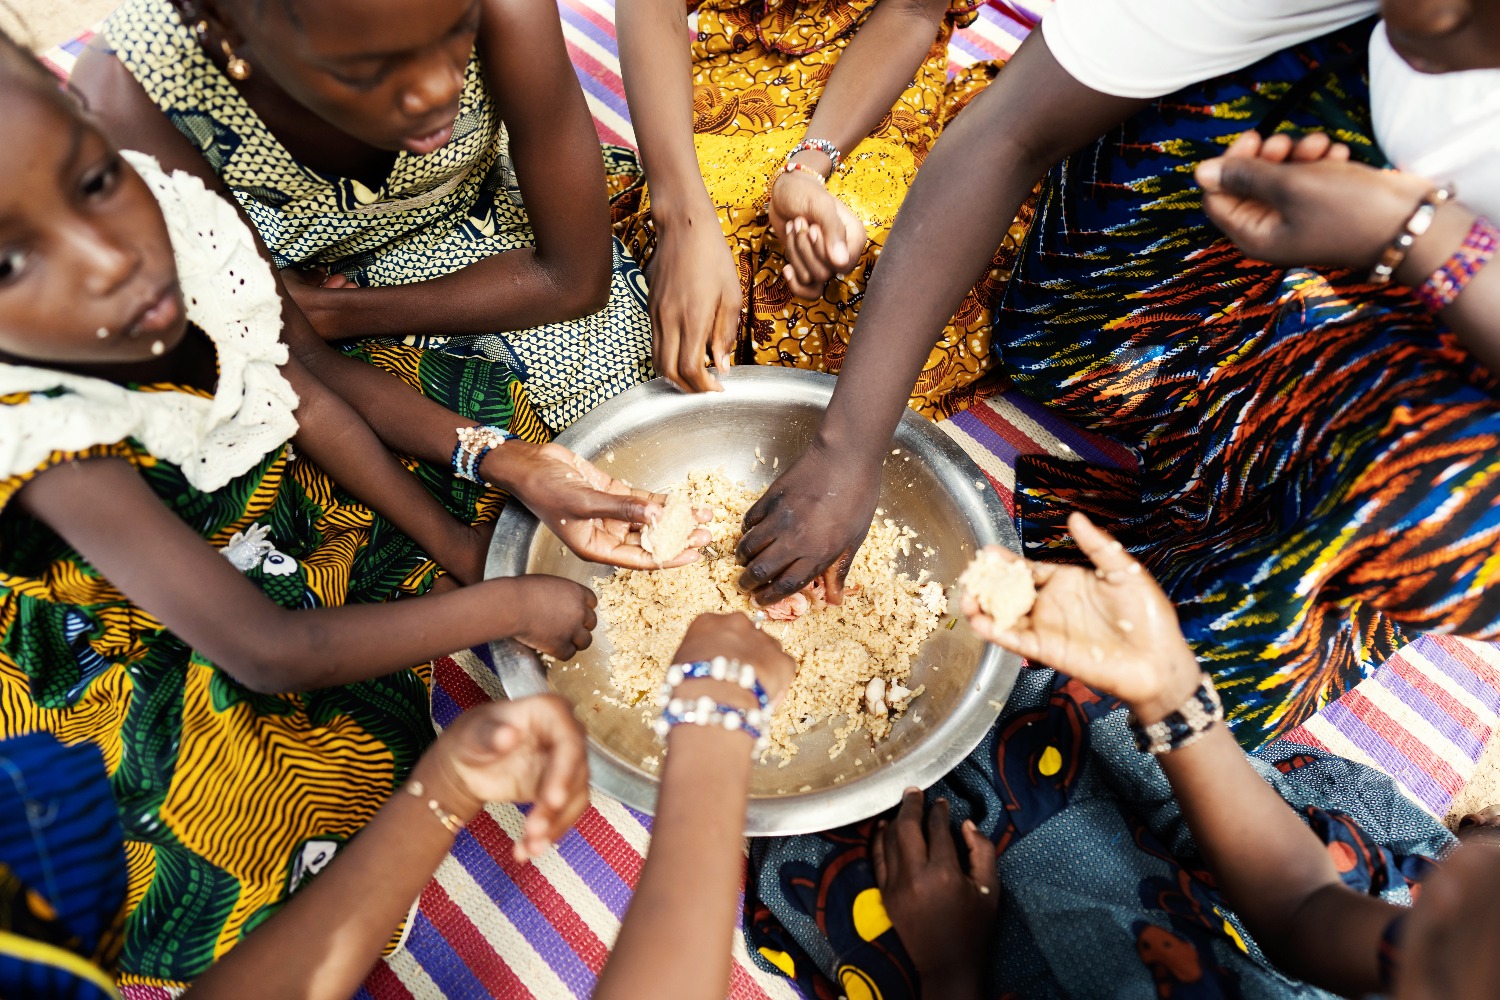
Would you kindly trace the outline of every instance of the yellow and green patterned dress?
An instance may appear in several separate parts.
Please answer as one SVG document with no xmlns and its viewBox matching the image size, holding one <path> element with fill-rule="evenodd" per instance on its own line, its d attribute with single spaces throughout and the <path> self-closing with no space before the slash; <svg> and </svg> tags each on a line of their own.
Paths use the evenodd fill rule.
<svg viewBox="0 0 1500 1000">
<path fill-rule="evenodd" d="M 477 53 L 470 63 L 451 142 L 427 156 L 399 153 L 389 175 L 377 191 L 351 178 L 326 176 L 295 160 L 209 57 L 170 0 L 125 0 L 102 29 L 117 58 L 232 192 L 280 268 L 328 268 L 365 287 L 409 284 L 443 276 L 499 253 L 536 245 L 507 150 L 506 131 L 487 89 Z M 472 336 L 429 336 L 416 329 L 401 344 L 504 365 L 525 383 L 534 409 L 554 432 L 562 429 L 600 402 L 650 377 L 650 325 L 641 270 L 615 239 L 611 293 L 607 307 L 589 316 L 527 329 Z M 633 151 L 608 145 L 602 150 L 613 187 L 622 187 L 640 174 Z"/>
<path fill-rule="evenodd" d="M 274 279 L 231 206 L 182 173 L 167 177 L 148 158 L 131 157 L 163 205 L 190 319 L 216 346 L 220 381 L 213 395 L 174 385 L 126 386 L 39 368 L 0 364 L 0 739 L 45 730 L 65 743 L 97 745 L 107 767 L 125 836 L 128 908 L 121 962 L 126 982 L 185 982 L 203 971 L 323 865 L 378 810 L 433 737 L 425 664 L 341 688 L 286 695 L 259 695 L 238 684 L 123 594 L 59 537 L 12 502 L 28 481 L 58 463 L 109 457 L 129 462 L 158 497 L 277 604 L 292 609 L 387 601 L 427 591 L 439 570 L 416 544 L 292 450 L 297 398 L 279 371 L 287 350 L 278 340 L 279 304 Z M 538 423 L 507 382 L 490 386 L 491 420 L 537 431 Z M 450 492 L 443 499 L 474 514 L 476 496 Z"/>
<path fill-rule="evenodd" d="M 830 280 L 823 297 L 812 302 L 794 297 L 785 281 L 779 241 L 768 230 L 768 187 L 793 146 L 802 139 L 840 55 L 879 0 L 687 0 L 697 19 L 692 43 L 694 140 L 703 179 L 736 262 L 748 314 L 741 321 L 739 356 L 743 361 L 837 372 L 843 364 L 867 281 L 914 175 L 944 127 L 1000 70 L 994 63 L 976 64 L 949 81 L 947 50 L 952 31 L 977 17 L 978 1 L 954 0 L 911 84 L 859 145 L 846 152 L 844 164 L 827 187 L 865 222 L 869 242 L 844 281 Z M 990 350 L 991 303 L 1006 284 L 1030 208 L 998 249 L 991 266 L 965 298 L 928 359 L 912 393 L 910 406 L 937 420 L 971 403 L 978 383 L 994 365 Z M 645 263 L 655 246 L 649 199 L 631 191 L 617 200 L 617 230 L 629 250 Z"/>
</svg>

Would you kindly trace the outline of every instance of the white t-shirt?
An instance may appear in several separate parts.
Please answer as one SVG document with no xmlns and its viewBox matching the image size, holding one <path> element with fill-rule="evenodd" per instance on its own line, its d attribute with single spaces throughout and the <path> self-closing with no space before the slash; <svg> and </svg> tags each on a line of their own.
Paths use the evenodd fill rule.
<svg viewBox="0 0 1500 1000">
<path fill-rule="evenodd" d="M 1390 46 L 1383 24 L 1376 27 L 1370 46 L 1371 103 L 1376 135 L 1386 155 L 1398 168 L 1456 186 L 1458 200 L 1471 210 L 1500 221 L 1500 68 L 1440 74 L 1423 74 L 1411 68 Z"/>
<path fill-rule="evenodd" d="M 1336 30 L 1378 12 L 1378 0 L 1057 0 L 1040 22 L 1048 47 L 1063 68 L 1083 85 L 1114 96 L 1151 99 L 1244 67 L 1277 51 Z M 1500 70 L 1482 70 L 1436 75 L 1418 73 L 1402 60 L 1390 46 L 1383 25 L 1377 25 L 1370 46 L 1371 93 L 1375 138 L 1397 167 L 1457 186 L 1459 201 L 1475 211 L 1500 220 Z"/>
<path fill-rule="evenodd" d="M 1089 88 L 1114 96 L 1151 99 L 1244 67 L 1281 49 L 1321 36 L 1378 12 L 1378 0 L 1057 0 L 1041 21 L 1041 29 L 1051 53 L 1068 73 Z"/>
</svg>

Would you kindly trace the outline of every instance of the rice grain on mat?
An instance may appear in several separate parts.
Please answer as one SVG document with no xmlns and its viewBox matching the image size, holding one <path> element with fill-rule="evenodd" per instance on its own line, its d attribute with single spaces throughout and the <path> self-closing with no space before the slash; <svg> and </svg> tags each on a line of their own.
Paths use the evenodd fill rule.
<svg viewBox="0 0 1500 1000">
<path fill-rule="evenodd" d="M 896 552 L 909 550 L 916 532 L 878 514 L 850 569 L 843 605 L 827 605 L 813 587 L 782 605 L 805 613 L 790 621 L 767 620 L 763 625 L 798 663 L 798 675 L 768 726 L 771 750 L 785 764 L 797 751 L 796 737 L 827 720 L 834 724 L 833 758 L 843 751 L 849 738 L 862 728 L 878 741 L 889 735 L 893 723 L 923 690 L 908 690 L 913 659 L 948 607 L 941 584 L 895 572 Z M 654 698 L 688 625 L 701 613 L 756 610 L 735 583 L 743 570 L 732 558 L 744 515 L 757 497 L 745 484 L 732 482 L 721 471 L 694 471 L 673 492 L 694 508 L 712 509 L 711 540 L 701 560 L 681 568 L 654 572 L 620 570 L 598 583 L 600 620 L 614 647 L 609 660 L 613 680 L 628 702 L 644 705 L 654 714 Z M 869 711 L 866 696 L 871 681 L 879 678 L 884 714 Z"/>
</svg>

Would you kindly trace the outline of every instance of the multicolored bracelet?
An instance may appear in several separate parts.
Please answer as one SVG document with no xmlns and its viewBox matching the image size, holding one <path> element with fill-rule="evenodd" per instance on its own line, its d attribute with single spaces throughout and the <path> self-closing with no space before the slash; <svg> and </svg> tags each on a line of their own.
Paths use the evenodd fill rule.
<svg viewBox="0 0 1500 1000">
<path fill-rule="evenodd" d="M 793 158 L 801 152 L 810 151 L 823 152 L 829 159 L 831 164 L 830 175 L 837 171 L 843 159 L 843 153 L 829 140 L 818 138 L 805 138 L 794 147 L 786 158 L 786 162 L 789 166 Z"/>
<path fill-rule="evenodd" d="M 1127 721 L 1139 749 L 1143 752 L 1158 756 L 1189 746 L 1224 718 L 1223 706 L 1211 679 L 1205 674 L 1202 683 L 1189 699 L 1178 709 L 1157 722 L 1143 726 L 1131 712 Z"/>
<path fill-rule="evenodd" d="M 1464 289 L 1472 278 L 1493 258 L 1500 244 L 1500 231 L 1483 216 L 1476 218 L 1462 244 L 1455 253 L 1419 286 L 1413 290 L 1417 299 L 1433 312 L 1438 312 L 1452 303 Z"/>
<path fill-rule="evenodd" d="M 518 436 L 504 429 L 490 425 L 456 428 L 457 443 L 452 454 L 451 463 L 454 476 L 483 485 L 484 481 L 479 474 L 481 464 L 487 453 L 507 441 L 519 440 Z"/>
<path fill-rule="evenodd" d="M 820 173 L 804 164 L 799 163 L 787 162 L 780 173 L 787 173 L 800 172 L 805 173 L 814 179 L 820 185 L 826 185 L 825 179 Z"/>
<path fill-rule="evenodd" d="M 1376 285 L 1388 284 L 1397 269 L 1405 259 L 1413 243 L 1430 228 L 1438 206 L 1452 197 L 1453 191 L 1451 187 L 1444 186 L 1427 192 L 1404 224 L 1402 229 L 1382 253 L 1369 275 L 1369 282 Z"/>
</svg>

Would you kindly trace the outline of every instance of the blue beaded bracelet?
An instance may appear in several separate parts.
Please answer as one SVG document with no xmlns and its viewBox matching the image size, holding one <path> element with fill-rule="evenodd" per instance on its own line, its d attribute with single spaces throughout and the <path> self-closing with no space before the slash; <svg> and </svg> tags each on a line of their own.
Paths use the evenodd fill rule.
<svg viewBox="0 0 1500 1000">
<path fill-rule="evenodd" d="M 704 726 L 715 725 L 730 731 L 743 731 L 754 740 L 753 754 L 761 754 L 768 747 L 768 740 L 763 731 L 764 716 L 759 709 L 746 710 L 722 704 L 707 696 L 702 696 L 696 699 L 669 698 L 653 727 L 658 736 L 664 740 L 675 726 L 685 724 Z"/>
<path fill-rule="evenodd" d="M 769 710 L 769 697 L 751 665 L 721 656 L 710 659 L 672 665 L 668 670 L 660 695 L 659 703 L 664 705 L 676 687 L 686 680 L 708 678 L 735 683 L 754 695 L 762 712 Z"/>
</svg>

